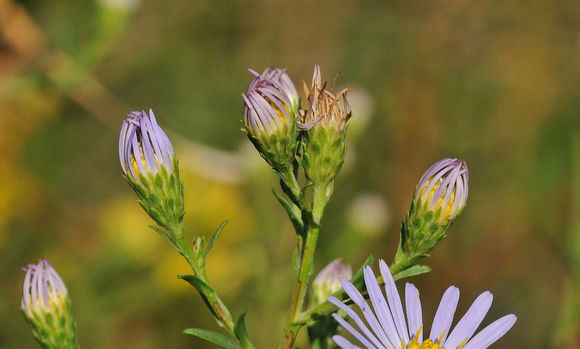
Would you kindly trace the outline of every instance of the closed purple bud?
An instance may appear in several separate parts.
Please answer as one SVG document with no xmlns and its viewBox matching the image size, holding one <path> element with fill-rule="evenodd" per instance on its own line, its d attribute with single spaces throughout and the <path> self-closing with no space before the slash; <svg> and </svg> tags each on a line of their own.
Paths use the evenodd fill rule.
<svg viewBox="0 0 580 349">
<path fill-rule="evenodd" d="M 242 96 L 244 101 L 243 118 L 243 123 L 248 136 L 262 157 L 278 172 L 283 172 L 292 166 L 298 145 L 297 132 L 297 126 L 295 118 L 298 111 L 298 97 L 294 85 L 283 69 L 275 68 L 268 68 L 261 75 L 251 69 L 250 72 L 256 76 L 251 81 L 246 92 Z"/>
<path fill-rule="evenodd" d="M 128 117 L 123 123 L 120 134 L 119 143 L 119 156 L 121 165 L 125 175 L 138 182 L 140 175 L 155 174 L 159 172 L 163 165 L 170 174 L 173 168 L 172 163 L 174 156 L 174 151 L 171 142 L 161 127 L 157 123 L 153 112 L 150 108 L 149 115 L 144 111 L 134 111 L 129 113 Z"/>
<path fill-rule="evenodd" d="M 29 325 L 36 340 L 45 348 L 55 348 L 70 349 L 77 348 L 76 339 L 76 326 L 72 316 L 70 300 L 67 289 L 62 279 L 48 261 L 41 259 L 38 264 L 30 264 L 24 269 L 26 273 L 23 286 L 23 292 L 21 302 L 21 309 Z"/>
<path fill-rule="evenodd" d="M 431 211 L 436 211 L 441 208 L 441 219 L 446 220 L 452 220 L 460 213 L 465 206 L 468 195 L 468 182 L 469 176 L 466 163 L 462 160 L 449 158 L 445 158 L 437 162 L 433 165 L 424 173 L 417 186 L 415 194 L 415 200 L 420 200 L 422 204 L 426 204 Z"/>
<path fill-rule="evenodd" d="M 293 102 L 287 92 L 295 94 L 292 98 L 297 99 L 295 89 L 290 79 L 281 69 L 273 68 L 269 68 L 261 75 L 251 70 L 255 77 L 248 86 L 246 93 L 242 95 L 244 102 L 243 119 L 244 125 L 251 137 L 260 138 L 278 133 L 284 133 L 294 122 L 294 106 L 298 102 Z"/>
<path fill-rule="evenodd" d="M 312 288 L 311 303 L 314 305 L 326 302 L 327 298 L 337 291 L 341 289 L 340 279 L 343 278 L 349 280 L 352 278 L 352 270 L 350 265 L 344 264 L 343 265 L 341 257 L 333 261 L 323 268 L 313 281 Z"/>
<path fill-rule="evenodd" d="M 47 260 L 41 259 L 38 264 L 30 264 L 25 268 L 26 274 L 23 289 L 23 294 L 21 302 L 21 306 L 26 315 L 31 317 L 35 314 L 42 313 L 46 313 L 63 312 L 68 295 L 67 289 L 62 279 Z"/>
</svg>

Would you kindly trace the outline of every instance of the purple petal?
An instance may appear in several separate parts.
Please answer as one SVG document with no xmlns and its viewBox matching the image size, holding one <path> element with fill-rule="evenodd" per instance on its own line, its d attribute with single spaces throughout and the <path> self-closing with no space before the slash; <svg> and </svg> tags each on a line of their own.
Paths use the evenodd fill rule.
<svg viewBox="0 0 580 349">
<path fill-rule="evenodd" d="M 463 349 L 484 349 L 488 347 L 508 332 L 515 323 L 517 319 L 516 315 L 511 314 L 503 317 L 495 321 L 486 327 L 470 340 Z"/>
<path fill-rule="evenodd" d="M 376 347 L 372 344 L 361 334 L 346 321 L 336 313 L 333 313 L 332 316 L 340 325 L 352 335 L 362 344 L 368 349 L 375 349 Z M 364 327 L 360 329 L 364 332 L 366 332 L 363 330 L 367 327 Z M 372 340 L 373 338 L 371 335 L 370 339 Z M 378 348 L 381 348 L 380 344 L 379 344 Z M 368 338 L 368 334 L 364 333 L 367 335 Z"/>
<path fill-rule="evenodd" d="M 336 335 L 332 337 L 333 340 L 340 348 L 345 349 L 361 349 L 361 348 L 355 345 L 354 345 L 349 341 L 343 337 L 338 335 Z"/>
<path fill-rule="evenodd" d="M 443 296 L 434 318 L 429 339 L 435 342 L 443 335 L 443 339 L 443 343 L 449 332 L 449 329 L 453 320 L 459 298 L 459 289 L 454 286 L 450 286 L 446 291 Z"/>
<path fill-rule="evenodd" d="M 399 346 L 401 342 L 401 339 L 398 334 L 386 301 L 374 274 L 369 266 L 364 267 L 364 277 L 365 283 L 373 308 L 379 319 L 381 327 L 381 335 L 387 337 L 382 339 L 382 342 L 390 348 L 395 348 Z"/>
<path fill-rule="evenodd" d="M 365 299 L 352 283 L 342 277 L 340 280 L 342 286 L 344 290 L 351 299 L 359 308 L 370 327 L 377 336 L 371 334 L 367 334 L 367 336 L 376 346 L 380 348 L 384 345 L 388 345 L 388 341 L 384 334 L 381 326 Z M 362 326 L 357 323 L 359 328 Z M 365 330 L 362 327 L 361 330 Z M 366 329 L 367 327 L 363 325 Z"/>
<path fill-rule="evenodd" d="M 487 291 L 478 296 L 466 313 L 457 324 L 445 342 L 444 346 L 448 349 L 452 349 L 469 340 L 483 320 L 488 311 L 491 306 L 493 299 L 493 295 Z"/>
<path fill-rule="evenodd" d="M 385 283 L 385 288 L 388 304 L 390 309 L 400 338 L 409 344 L 409 338 L 401 300 L 393 278 L 389 268 L 387 264 L 384 260 L 380 260 L 379 267 Z"/>
<path fill-rule="evenodd" d="M 419 293 L 417 289 L 414 285 L 410 283 L 406 283 L 405 288 L 405 299 L 406 311 L 408 322 L 409 336 L 412 340 L 416 334 L 422 326 L 422 311 Z M 421 330 L 418 335 L 418 342 L 421 343 L 423 338 L 423 330 Z"/>
</svg>

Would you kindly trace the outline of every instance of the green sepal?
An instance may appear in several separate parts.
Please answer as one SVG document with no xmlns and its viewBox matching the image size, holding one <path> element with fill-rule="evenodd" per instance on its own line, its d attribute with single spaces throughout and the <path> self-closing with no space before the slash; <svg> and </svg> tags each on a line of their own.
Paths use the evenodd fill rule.
<svg viewBox="0 0 580 349">
<path fill-rule="evenodd" d="M 182 227 L 184 211 L 183 186 L 179 178 L 179 168 L 178 161 L 175 157 L 172 164 L 172 171 L 169 171 L 165 166 L 161 165 L 157 173 L 139 173 L 137 179 L 127 175 L 123 176 L 137 195 L 139 204 L 152 219 L 170 235 L 173 242 L 178 239 L 183 235 Z"/>
<path fill-rule="evenodd" d="M 307 179 L 315 183 L 329 183 L 336 177 L 342 166 L 346 152 L 346 128 L 334 125 L 326 127 L 320 124 L 318 124 L 303 133 L 301 139 L 301 143 L 303 166 Z"/>
<path fill-rule="evenodd" d="M 251 343 L 247 330 L 245 323 L 245 321 L 246 311 L 244 310 L 241 314 L 235 326 L 234 331 L 243 348 L 253 348 L 253 345 Z"/>
<path fill-rule="evenodd" d="M 432 269 L 431 267 L 424 265 L 414 265 L 404 270 L 393 275 L 394 280 L 398 280 L 406 278 L 423 274 L 430 272 Z"/>
<path fill-rule="evenodd" d="M 188 328 L 183 331 L 183 333 L 200 338 L 204 340 L 217 345 L 223 348 L 230 349 L 239 349 L 241 348 L 239 344 L 229 337 L 222 334 L 218 333 L 208 330 L 196 328 Z"/>
<path fill-rule="evenodd" d="M 63 309 L 54 308 L 54 313 L 42 310 L 29 313 L 21 309 L 25 319 L 32 331 L 34 337 L 43 348 L 52 349 L 74 349 L 78 347 L 76 341 L 76 324 L 72 316 L 71 305 L 70 299 L 66 298 Z"/>
</svg>

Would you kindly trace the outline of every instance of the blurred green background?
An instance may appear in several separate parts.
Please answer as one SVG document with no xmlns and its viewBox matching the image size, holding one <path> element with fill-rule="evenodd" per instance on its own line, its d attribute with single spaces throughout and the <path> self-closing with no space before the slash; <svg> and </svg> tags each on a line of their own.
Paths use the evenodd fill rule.
<svg viewBox="0 0 580 349">
<path fill-rule="evenodd" d="M 481 1 L 456 0 L 364 1 L 306 1 L 178 0 L 28 1 L 0 0 L 0 348 L 32 348 L 37 347 L 19 311 L 23 266 L 46 256 L 68 284 L 83 348 L 210 348 L 204 342 L 180 333 L 185 327 L 217 328 L 199 297 L 176 274 L 188 272 L 187 266 L 165 240 L 147 227 L 151 223 L 136 203 L 134 195 L 121 177 L 117 148 L 118 130 L 127 111 L 152 107 L 173 141 L 181 161 L 186 195 L 186 224 L 191 234 L 210 234 L 224 218 L 230 220 L 208 262 L 209 277 L 236 315 L 246 308 L 249 332 L 260 348 L 272 348 L 278 343 L 295 278 L 289 262 L 294 244 L 293 229 L 270 192 L 278 182 L 240 131 L 241 97 L 251 77 L 246 68 L 285 67 L 298 87 L 303 78 L 309 83 L 314 63 L 319 63 L 327 81 L 340 71 L 339 86 L 355 87 L 348 159 L 335 185 L 335 193 L 325 216 L 316 264 L 317 271 L 337 256 L 357 269 L 369 253 L 390 260 L 397 246 L 399 221 L 408 209 L 415 184 L 428 166 L 444 156 L 465 158 L 470 170 L 470 194 L 466 211 L 426 262 L 434 271 L 411 279 L 422 292 L 425 322 L 428 327 L 444 289 L 452 284 L 461 288 L 460 313 L 485 289 L 494 292 L 495 300 L 485 324 L 506 313 L 516 313 L 519 321 L 495 348 L 580 348 L 580 8 L 575 0 Z"/>
</svg>

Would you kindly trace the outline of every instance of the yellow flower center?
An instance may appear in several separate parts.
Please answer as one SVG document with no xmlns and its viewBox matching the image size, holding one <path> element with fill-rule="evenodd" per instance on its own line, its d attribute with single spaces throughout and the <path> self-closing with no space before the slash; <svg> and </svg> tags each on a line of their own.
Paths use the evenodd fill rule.
<svg viewBox="0 0 580 349">
<path fill-rule="evenodd" d="M 445 333 L 442 333 L 436 342 L 434 342 L 430 339 L 425 340 L 419 343 L 417 339 L 422 330 L 422 327 L 420 327 L 413 339 L 406 347 L 404 340 L 401 348 L 405 349 L 446 349 L 440 344 L 443 339 Z M 457 349 L 463 348 L 466 343 L 466 340 L 458 346 Z"/>
<path fill-rule="evenodd" d="M 430 202 L 432 200 L 435 193 L 439 187 L 443 182 L 444 178 L 440 178 L 433 186 L 429 192 L 424 196 L 425 189 L 431 184 L 431 180 L 427 181 L 420 191 L 420 196 L 424 198 L 426 202 Z M 454 205 L 455 199 L 455 188 L 454 186 L 447 202 L 447 205 L 443 208 L 442 213 L 442 217 L 447 217 L 450 215 Z M 446 192 L 443 192 L 440 196 L 437 202 L 433 207 L 433 211 L 434 210 L 438 209 L 441 205 L 446 195 Z"/>
</svg>

